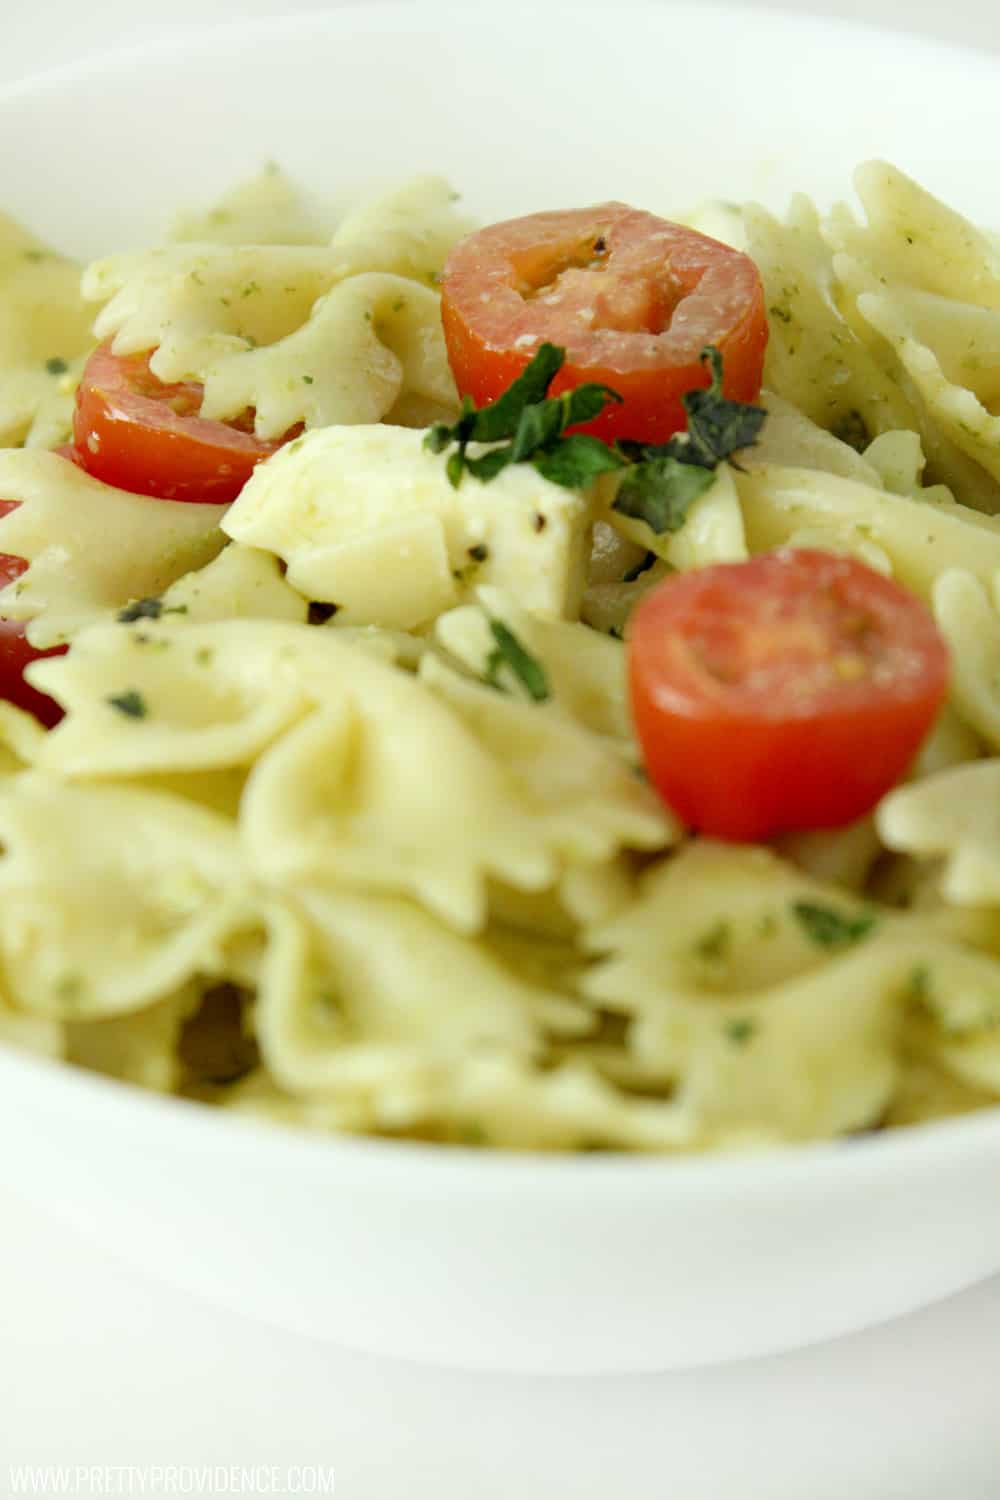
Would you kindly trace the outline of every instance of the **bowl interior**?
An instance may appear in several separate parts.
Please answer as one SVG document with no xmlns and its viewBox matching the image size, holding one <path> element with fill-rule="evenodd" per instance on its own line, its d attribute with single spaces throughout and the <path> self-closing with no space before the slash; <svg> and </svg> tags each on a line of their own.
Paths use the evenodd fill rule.
<svg viewBox="0 0 1000 1500">
<path fill-rule="evenodd" d="M 465 193 L 473 210 L 492 217 L 619 197 L 655 211 L 679 211 L 706 197 L 759 198 L 779 208 L 797 188 L 827 200 L 848 193 L 852 166 L 870 156 L 888 157 L 960 206 L 991 216 L 990 187 L 1000 106 L 989 60 L 876 29 L 725 5 L 690 3 L 597 7 L 460 7 L 423 0 L 421 4 L 377 4 L 193 32 L 167 44 L 102 54 L 0 92 L 0 127 L 18 145 L 0 164 L 0 203 L 79 257 L 142 243 L 158 234 L 174 213 L 275 159 L 315 189 L 334 195 L 419 171 L 443 171 Z"/>
</svg>

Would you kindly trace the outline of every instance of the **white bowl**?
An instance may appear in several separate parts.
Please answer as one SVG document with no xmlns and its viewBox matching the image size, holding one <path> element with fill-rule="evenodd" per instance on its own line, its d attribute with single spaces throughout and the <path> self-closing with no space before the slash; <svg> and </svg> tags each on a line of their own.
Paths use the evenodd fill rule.
<svg viewBox="0 0 1000 1500">
<path fill-rule="evenodd" d="M 186 1102 L 152 1096 L 66 1068 L 0 1051 L 6 1182 L 114 1253 L 162 1278 L 257 1318 L 354 1347 L 431 1362 L 538 1371 L 585 1372 L 655 1369 L 751 1356 L 828 1338 L 916 1308 L 989 1276 L 1000 1264 L 1000 1112 L 879 1137 L 726 1160 L 527 1156 L 317 1137 L 233 1118 Z"/>
<path fill-rule="evenodd" d="M 1000 1269 L 1000 1111 L 882 1137 L 726 1159 L 547 1158 L 314 1137 L 248 1122 L 0 1050 L 0 1123 L 5 1183 L 148 1271 L 252 1315 L 363 1349 L 468 1366 L 560 1371 L 643 1370 L 756 1355 L 857 1329 L 949 1294 Z M 332 191 L 430 168 L 449 174 L 477 210 L 494 216 L 615 196 L 668 211 L 707 196 L 762 197 L 777 207 L 797 187 L 827 199 L 845 192 L 856 160 L 886 155 L 958 205 L 1000 220 L 983 191 L 993 180 L 1000 102 L 996 66 L 978 57 L 866 29 L 718 6 L 455 10 L 431 4 L 369 7 L 205 32 L 159 47 L 94 60 L 0 92 L 0 136 L 20 144 L 0 164 L 0 203 L 79 256 L 141 242 L 161 229 L 174 210 L 227 185 L 268 156 Z"/>
</svg>

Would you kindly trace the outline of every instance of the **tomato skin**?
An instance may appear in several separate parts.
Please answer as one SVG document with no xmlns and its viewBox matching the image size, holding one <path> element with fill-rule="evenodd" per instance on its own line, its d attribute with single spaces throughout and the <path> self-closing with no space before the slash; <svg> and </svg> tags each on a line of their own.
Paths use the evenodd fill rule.
<svg viewBox="0 0 1000 1500">
<path fill-rule="evenodd" d="M 285 441 L 264 442 L 255 437 L 246 414 L 235 424 L 212 421 L 198 417 L 203 388 L 193 381 L 164 385 L 149 371 L 149 353 L 117 357 L 105 343 L 90 356 L 77 389 L 74 419 L 74 447 L 78 464 L 95 477 L 130 492 L 180 501 L 227 504 L 236 498 L 258 463 L 271 456 Z"/>
<path fill-rule="evenodd" d="M 590 380 L 610 386 L 625 398 L 581 429 L 609 441 L 622 436 L 657 443 L 687 426 L 681 395 L 710 382 L 699 356 L 709 343 L 718 347 L 724 359 L 724 395 L 748 403 L 758 397 L 768 332 L 763 285 L 750 258 L 694 231 L 615 202 L 581 210 L 542 213 L 490 226 L 462 240 L 449 255 L 442 282 L 442 323 L 450 363 L 459 391 L 481 406 L 496 399 L 520 375 L 543 339 L 566 348 L 567 361 L 549 390 L 552 396 Z"/>
<path fill-rule="evenodd" d="M 30 712 L 46 727 L 53 727 L 63 716 L 63 710 L 53 699 L 29 685 L 23 678 L 24 667 L 47 656 L 64 654 L 68 648 L 63 646 L 41 651 L 31 646 L 26 639 L 26 622 L 6 619 L 0 614 L 0 700 L 6 700 Z M 6 588 L 28 569 L 28 560 L 14 555 L 0 553 L 0 588 Z M 0 499 L 0 519 L 18 507 L 18 502 Z M 70 445 L 63 445 L 53 451 L 73 462 L 73 451 Z"/>
<path fill-rule="evenodd" d="M 66 653 L 65 646 L 41 652 L 27 643 L 25 622 L 10 620 L 0 616 L 0 700 L 6 700 L 32 713 L 45 727 L 53 727 L 63 716 L 63 710 L 54 700 L 28 684 L 23 677 L 24 668 L 42 657 Z M 8 554 L 0 554 L 0 587 L 5 587 L 23 574 L 28 566 L 27 560 Z M 0 518 L 16 508 L 17 502 L 0 501 Z"/>
<path fill-rule="evenodd" d="M 924 605 L 907 591 L 853 559 L 819 551 L 783 549 L 742 563 L 712 566 L 669 579 L 645 597 L 634 615 L 628 650 L 632 711 L 649 778 L 686 824 L 711 836 L 737 841 L 762 840 L 787 831 L 840 827 L 864 815 L 907 772 L 948 691 L 948 651 Z"/>
<path fill-rule="evenodd" d="M 66 654 L 67 646 L 62 646 L 44 651 L 37 650 L 27 642 L 24 623 L 0 618 L 0 698 L 16 705 L 31 713 L 47 728 L 51 728 L 63 718 L 63 710 L 52 698 L 31 686 L 23 678 L 24 669 L 33 662 L 49 656 Z"/>
</svg>

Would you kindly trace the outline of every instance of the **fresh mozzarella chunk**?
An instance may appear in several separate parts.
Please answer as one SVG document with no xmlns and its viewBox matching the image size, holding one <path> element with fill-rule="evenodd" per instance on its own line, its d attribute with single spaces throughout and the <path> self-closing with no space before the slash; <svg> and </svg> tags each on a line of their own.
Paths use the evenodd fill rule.
<svg viewBox="0 0 1000 1500">
<path fill-rule="evenodd" d="M 337 624 L 372 624 L 406 629 L 426 623 L 485 583 L 506 589 L 525 609 L 547 616 L 576 617 L 584 583 L 592 510 L 589 496 L 550 483 L 527 464 L 513 465 L 487 484 L 466 473 L 457 489 L 447 480 L 444 457 L 425 451 L 420 431 L 383 425 L 330 427 L 304 435 L 260 466 L 222 523 L 228 534 L 244 544 L 274 552 L 286 562 L 288 582 L 310 598 L 338 605 Z"/>
</svg>

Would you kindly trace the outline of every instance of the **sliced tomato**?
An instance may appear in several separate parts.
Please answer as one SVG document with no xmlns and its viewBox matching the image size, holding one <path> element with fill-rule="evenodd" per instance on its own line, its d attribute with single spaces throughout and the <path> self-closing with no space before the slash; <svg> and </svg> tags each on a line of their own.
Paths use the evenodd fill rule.
<svg viewBox="0 0 1000 1500">
<path fill-rule="evenodd" d="M 47 656 L 64 654 L 68 647 L 63 646 L 41 651 L 31 646 L 26 639 L 26 622 L 6 619 L 0 614 L 0 698 L 29 711 L 47 727 L 51 727 L 63 717 L 63 710 L 53 699 L 29 685 L 23 678 L 23 670 L 34 661 Z M 5 588 L 27 571 L 28 561 L 16 555 L 0 553 L 0 588 Z M 76 460 L 73 446 L 65 443 L 53 451 L 72 462 Z M 0 499 L 0 519 L 18 507 L 19 502 Z"/>
<path fill-rule="evenodd" d="M 462 240 L 448 257 L 442 283 L 442 321 L 450 363 L 460 392 L 480 406 L 498 398 L 546 341 L 566 348 L 568 359 L 551 387 L 551 395 L 589 381 L 608 385 L 623 395 L 623 404 L 610 407 L 584 429 L 607 440 L 625 436 L 652 443 L 664 440 L 687 425 L 681 395 L 710 381 L 699 355 L 708 344 L 718 347 L 724 360 L 724 395 L 748 403 L 758 397 L 768 332 L 763 287 L 755 264 L 746 256 L 692 230 L 613 201 L 582 210 L 545 212 L 490 226 Z"/>
<path fill-rule="evenodd" d="M 948 682 L 948 651 L 926 607 L 906 590 L 853 559 L 819 551 L 783 549 L 742 563 L 707 567 L 665 581 L 642 601 L 634 616 L 629 647 L 631 705 L 648 775 L 665 800 L 692 827 L 724 839 L 757 841 L 784 831 L 842 826 L 865 814 L 906 772 L 943 702 Z"/>
<path fill-rule="evenodd" d="M 63 716 L 63 710 L 53 699 L 28 684 L 23 677 L 24 669 L 33 662 L 47 656 L 64 654 L 67 648 L 63 646 L 40 652 L 27 642 L 24 623 L 0 618 L 0 697 L 30 712 L 46 727 L 53 727 Z"/>
<path fill-rule="evenodd" d="M 238 420 L 223 423 L 199 417 L 203 388 L 195 382 L 163 384 L 149 370 L 149 353 L 117 357 L 106 343 L 93 352 L 85 367 L 77 390 L 74 420 L 74 445 L 80 465 L 95 477 L 123 489 L 160 498 L 206 503 L 228 503 L 235 499 L 258 463 L 277 451 L 285 439 L 267 443 L 254 436 L 252 414 L 244 413 Z"/>
<path fill-rule="evenodd" d="M 23 678 L 24 668 L 32 662 L 46 656 L 64 653 L 67 647 L 59 647 L 49 651 L 40 651 L 31 646 L 26 639 L 25 622 L 9 620 L 0 616 L 0 697 L 32 713 L 47 727 L 54 725 L 62 716 L 63 711 L 54 700 L 29 685 Z M 10 554 L 0 554 L 0 587 L 5 587 L 23 574 L 29 565 L 26 560 Z M 17 502 L 0 500 L 0 518 L 17 508 Z"/>
</svg>

